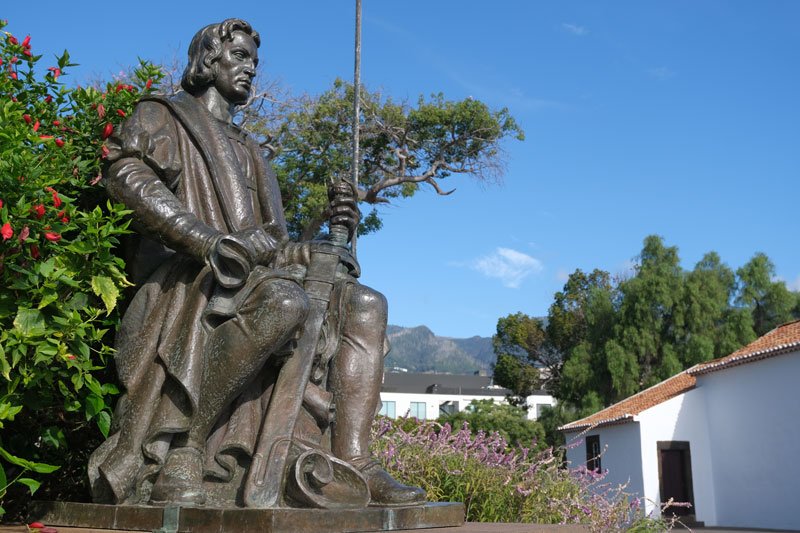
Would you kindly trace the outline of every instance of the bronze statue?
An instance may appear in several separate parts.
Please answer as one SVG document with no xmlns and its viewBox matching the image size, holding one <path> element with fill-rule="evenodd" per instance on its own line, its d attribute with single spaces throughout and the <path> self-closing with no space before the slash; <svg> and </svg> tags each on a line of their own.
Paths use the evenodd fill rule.
<svg viewBox="0 0 800 533">
<path fill-rule="evenodd" d="M 372 459 L 368 450 L 371 423 L 377 411 L 385 350 L 386 300 L 381 294 L 356 282 L 360 267 L 344 245 L 360 220 L 354 190 L 348 183 L 331 188 L 331 239 L 300 243 L 289 241 L 276 178 L 254 141 L 232 121 L 236 106 L 247 102 L 258 61 L 259 36 L 246 21 L 231 19 L 202 28 L 192 40 L 181 91 L 175 97 L 145 97 L 112 141 L 104 174 L 110 196 L 130 207 L 139 234 L 129 268 L 140 285 L 125 314 L 117 338 L 116 367 L 127 394 L 119 401 L 114 432 L 92 456 L 89 473 L 96 502 L 265 507 L 300 506 L 337 508 L 369 505 L 410 505 L 424 501 L 424 490 L 399 484 Z"/>
</svg>

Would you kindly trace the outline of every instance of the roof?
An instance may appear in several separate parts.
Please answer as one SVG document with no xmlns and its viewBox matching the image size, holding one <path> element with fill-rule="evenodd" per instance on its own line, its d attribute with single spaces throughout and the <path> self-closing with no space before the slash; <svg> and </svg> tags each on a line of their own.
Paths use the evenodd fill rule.
<svg viewBox="0 0 800 533">
<path fill-rule="evenodd" d="M 491 396 L 505 396 L 512 393 L 509 389 L 492 386 L 492 378 L 488 376 L 421 373 L 397 373 L 385 372 L 381 392 L 388 392 L 431 394 L 461 394 Z"/>
<path fill-rule="evenodd" d="M 685 371 L 651 387 L 594 414 L 560 427 L 560 431 L 569 431 L 580 430 L 592 427 L 610 425 L 633 421 L 635 416 L 643 411 L 695 387 L 696 379 Z"/>
<path fill-rule="evenodd" d="M 697 365 L 687 371 L 694 376 L 704 374 L 747 363 L 753 362 L 800 349 L 800 319 L 780 326 L 765 334 L 746 346 L 727 356 Z"/>
<path fill-rule="evenodd" d="M 602 426 L 624 423 L 635 420 L 635 416 L 645 410 L 655 406 L 695 387 L 696 383 L 696 376 L 755 361 L 798 350 L 800 346 L 800 320 L 779 326 L 746 346 L 727 356 L 699 364 L 674 376 L 592 415 L 559 427 L 560 431 L 573 431 Z"/>
</svg>

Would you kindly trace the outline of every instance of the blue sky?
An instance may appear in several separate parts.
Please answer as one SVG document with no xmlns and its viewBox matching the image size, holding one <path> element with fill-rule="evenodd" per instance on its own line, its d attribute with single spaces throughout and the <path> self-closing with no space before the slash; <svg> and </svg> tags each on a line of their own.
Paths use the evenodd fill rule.
<svg viewBox="0 0 800 533">
<path fill-rule="evenodd" d="M 495 108 L 508 107 L 526 132 L 525 142 L 506 142 L 507 170 L 501 184 L 480 184 L 466 177 L 449 178 L 445 184 L 458 190 L 447 198 L 428 191 L 384 209 L 384 229 L 358 243 L 364 282 L 384 292 L 390 303 L 390 322 L 403 326 L 428 325 L 436 334 L 459 337 L 493 334 L 498 318 L 517 311 L 543 316 L 568 274 L 578 268 L 626 272 L 648 234 L 661 234 L 669 245 L 677 245 L 685 268 L 692 268 L 705 252 L 714 250 L 735 270 L 760 250 L 774 261 L 778 276 L 800 289 L 799 204 L 800 193 L 800 2 L 786 1 L 510 1 L 498 2 L 407 0 L 400 2 L 363 0 L 363 83 L 398 99 L 443 92 L 448 99 L 477 98 Z M 85 0 L 65 9 L 62 1 L 38 0 L 35 9 L 20 2 L 8 3 L 0 14 L 18 37 L 31 33 L 34 52 L 50 57 L 66 48 L 81 66 L 70 71 L 69 83 L 79 84 L 124 70 L 140 57 L 160 63 L 183 57 L 194 31 L 208 23 L 235 16 L 249 20 L 262 35 L 262 76 L 275 78 L 296 92 L 320 93 L 336 78 L 353 76 L 353 2 L 158 2 L 143 0 L 128 4 Z"/>
</svg>

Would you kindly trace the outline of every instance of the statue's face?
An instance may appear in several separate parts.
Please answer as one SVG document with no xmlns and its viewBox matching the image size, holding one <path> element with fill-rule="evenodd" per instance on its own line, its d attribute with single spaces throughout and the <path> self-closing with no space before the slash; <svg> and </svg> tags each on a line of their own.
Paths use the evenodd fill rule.
<svg viewBox="0 0 800 533">
<path fill-rule="evenodd" d="M 214 84 L 218 92 L 230 103 L 239 105 L 247 102 L 258 61 L 258 54 L 257 47 L 251 36 L 237 30 L 233 35 L 233 40 L 224 40 L 222 54 L 217 63 L 217 73 Z"/>
</svg>

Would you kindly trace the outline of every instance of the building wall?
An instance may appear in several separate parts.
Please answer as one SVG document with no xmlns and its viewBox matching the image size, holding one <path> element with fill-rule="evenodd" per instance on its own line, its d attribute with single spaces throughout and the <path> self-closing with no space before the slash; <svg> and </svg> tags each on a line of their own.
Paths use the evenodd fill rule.
<svg viewBox="0 0 800 533">
<path fill-rule="evenodd" d="M 463 395 L 445 394 L 420 394 L 389 392 L 381 392 L 381 402 L 395 402 L 395 417 L 402 417 L 410 412 L 412 402 L 425 402 L 425 419 L 430 420 L 434 420 L 438 418 L 439 414 L 440 405 L 446 402 L 458 402 L 458 410 L 463 411 L 466 406 L 473 400 L 482 400 L 487 399 L 492 400 L 496 403 L 505 403 L 505 398 L 501 396 Z"/>
<path fill-rule="evenodd" d="M 680 441 L 689 442 L 692 473 L 692 482 L 694 497 L 694 512 L 696 519 L 710 525 L 716 524 L 716 506 L 713 479 L 713 465 L 711 449 L 705 416 L 706 412 L 704 393 L 703 388 L 695 388 L 640 413 L 637 418 L 641 429 L 641 466 L 642 470 L 644 503 L 647 513 L 659 514 L 661 498 L 659 472 L 659 454 L 657 446 L 658 441 Z"/>
<path fill-rule="evenodd" d="M 642 463 L 635 459 L 641 457 L 640 438 L 640 426 L 635 421 L 621 424 L 592 429 L 584 434 L 576 432 L 565 432 L 567 447 L 567 459 L 571 469 L 586 464 L 586 447 L 585 440 L 587 436 L 599 435 L 600 447 L 603 451 L 601 458 L 601 468 L 608 471 L 604 481 L 613 485 L 627 484 L 626 492 L 642 496 L 643 490 Z"/>
<path fill-rule="evenodd" d="M 800 519 L 795 491 L 800 473 L 798 447 L 800 440 L 800 353 L 795 352 L 699 376 L 698 383 L 706 395 L 707 421 L 714 459 L 713 478 L 716 489 L 717 523 L 722 526 L 785 529 L 800 529 Z"/>
<path fill-rule="evenodd" d="M 474 400 L 490 399 L 499 404 L 505 402 L 505 396 L 442 394 L 386 392 L 381 392 L 381 402 L 395 402 L 395 417 L 402 417 L 411 411 L 411 402 L 425 402 L 426 419 L 431 420 L 438 418 L 440 405 L 446 402 L 458 402 L 458 411 L 462 411 Z M 536 421 L 539 405 L 555 406 L 555 399 L 548 395 L 532 395 L 527 398 L 528 408 L 527 419 Z"/>
<path fill-rule="evenodd" d="M 542 406 L 546 406 L 553 407 L 556 403 L 555 398 L 550 395 L 542 394 L 535 395 L 531 395 L 526 398 L 527 410 L 527 416 L 528 420 L 537 420 Z"/>
</svg>

